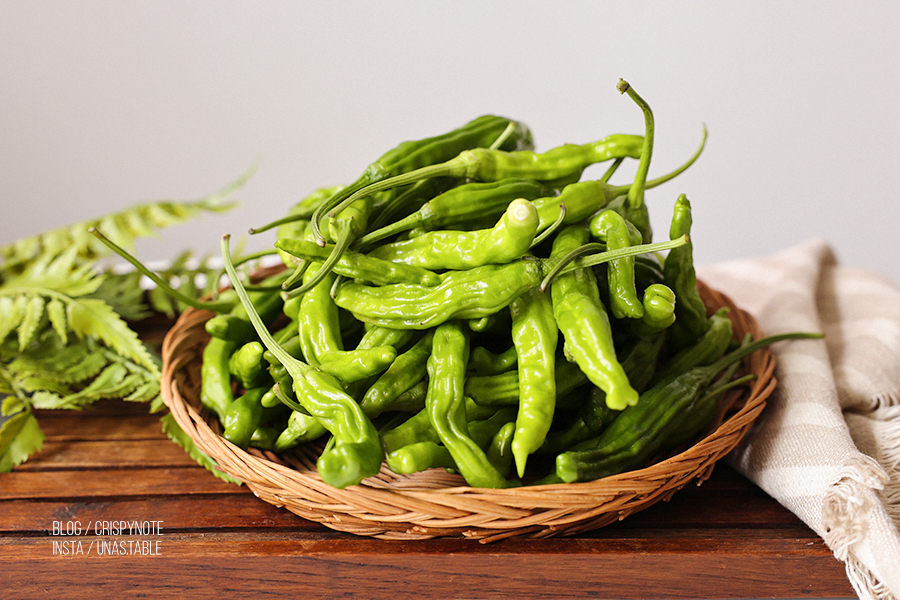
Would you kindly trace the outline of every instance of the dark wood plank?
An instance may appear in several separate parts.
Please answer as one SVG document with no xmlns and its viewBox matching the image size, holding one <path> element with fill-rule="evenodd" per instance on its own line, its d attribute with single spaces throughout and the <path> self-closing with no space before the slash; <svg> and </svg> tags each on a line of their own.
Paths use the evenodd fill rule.
<svg viewBox="0 0 900 600">
<path fill-rule="evenodd" d="M 335 550 L 335 542 L 311 542 L 302 536 L 245 534 L 159 536 L 150 556 L 104 556 L 96 542 L 121 542 L 116 538 L 101 537 L 82 541 L 82 554 L 54 555 L 53 539 L 27 538 L 13 549 L 0 538 L 0 566 L 10 577 L 17 592 L 64 591 L 68 599 L 95 596 L 114 597 L 138 587 L 142 597 L 231 597 L 249 594 L 290 594 L 296 597 L 487 598 L 572 598 L 599 597 L 626 598 L 852 597 L 850 586 L 832 567 L 836 560 L 827 554 L 794 552 L 798 541 L 769 540 L 754 544 L 753 560 L 748 560 L 747 546 L 734 537 L 689 547 L 690 540 L 676 539 L 660 551 L 658 541 L 650 539 L 620 539 L 601 546 L 544 540 L 540 552 L 521 540 L 487 546 L 462 540 L 411 544 L 360 539 Z M 14 554 L 21 559 L 12 563 L 4 558 Z M 73 580 L 92 584 L 72 587 Z M 809 572 L 819 572 L 823 575 L 811 579 Z M 42 583 L 28 585 L 30 577 Z"/>
<path fill-rule="evenodd" d="M 56 438 L 44 443 L 41 451 L 17 468 L 17 472 L 71 469 L 72 470 L 127 467 L 131 466 L 158 467 L 178 467 L 195 466 L 196 464 L 182 448 L 166 439 L 116 440 L 108 441 L 60 440 Z"/>
<path fill-rule="evenodd" d="M 266 530 L 273 529 L 296 531 L 304 530 L 322 532 L 325 528 L 263 501 L 245 489 L 242 493 L 216 494 L 169 495 L 160 497 L 98 499 L 77 501 L 18 499 L 0 503 L 0 534 L 52 535 L 55 522 L 62 530 L 77 523 L 80 529 L 96 531 L 94 525 L 104 522 L 146 520 L 160 521 L 166 531 Z"/>
<path fill-rule="evenodd" d="M 147 413 L 137 415 L 83 414 L 76 411 L 68 411 L 64 413 L 49 415 L 37 414 L 38 421 L 47 441 L 86 440 L 135 440 L 144 439 L 167 440 L 160 422 L 160 416 Z"/>
<path fill-rule="evenodd" d="M 15 499 L 66 499 L 75 501 L 96 498 L 125 498 L 139 496 L 174 496 L 192 494 L 227 493 L 245 493 L 236 485 L 220 480 L 198 467 L 180 468 L 137 468 L 65 471 L 16 471 L 2 475 L 3 486 L 0 490 L 0 501 Z M 186 468 L 193 476 L 185 477 Z"/>
</svg>

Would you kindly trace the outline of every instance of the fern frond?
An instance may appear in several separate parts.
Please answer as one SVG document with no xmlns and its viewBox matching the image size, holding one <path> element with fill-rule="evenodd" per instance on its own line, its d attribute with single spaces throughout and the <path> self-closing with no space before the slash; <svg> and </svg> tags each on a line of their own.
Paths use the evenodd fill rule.
<svg viewBox="0 0 900 600">
<path fill-rule="evenodd" d="M 67 306 L 67 317 L 70 330 L 80 336 L 94 336 L 115 352 L 138 363 L 155 375 L 159 375 L 158 366 L 143 343 L 137 335 L 111 307 L 101 300 L 89 298 L 69 299 Z"/>
<path fill-rule="evenodd" d="M 150 379 L 140 384 L 129 394 L 123 398 L 124 401 L 133 402 L 151 402 L 160 396 L 160 385 L 158 380 L 154 379 Z"/>
<path fill-rule="evenodd" d="M 20 375 L 17 380 L 19 386 L 22 391 L 32 394 L 36 392 L 46 392 L 62 396 L 66 396 L 74 392 L 68 384 L 59 380 L 50 373 L 45 372 L 30 372 Z"/>
<path fill-rule="evenodd" d="M 30 410 L 23 410 L 0 424 L 0 472 L 8 472 L 26 460 L 32 454 L 40 450 L 45 439 L 36 419 Z"/>
<path fill-rule="evenodd" d="M 22 351 L 31 343 L 45 313 L 45 299 L 40 295 L 35 294 L 31 297 L 27 303 L 23 317 L 17 329 L 19 350 Z"/>
<path fill-rule="evenodd" d="M 64 345 L 68 342 L 68 334 L 66 312 L 64 301 L 57 297 L 53 297 L 48 302 L 46 308 L 49 321 L 54 331 Z"/>
<path fill-rule="evenodd" d="M 0 343 L 12 332 L 18 328 L 24 316 L 29 298 L 23 294 L 15 295 L 0 295 L 0 322 Z"/>
<path fill-rule="evenodd" d="M 4 294 L 24 293 L 48 290 L 75 297 L 93 293 L 102 283 L 102 276 L 93 270 L 91 265 L 78 262 L 77 249 L 72 247 L 56 255 L 43 255 L 28 264 L 21 270 L 6 277 L 0 292 Z"/>
<path fill-rule="evenodd" d="M 142 275 L 136 271 L 129 271 L 124 273 L 107 272 L 104 276 L 103 281 L 96 291 L 90 294 L 90 298 L 101 300 L 127 321 L 138 321 L 151 315 L 152 310 L 145 300 L 145 291 L 141 286 Z"/>
<path fill-rule="evenodd" d="M 203 213 L 226 211 L 237 205 L 226 200 L 246 183 L 255 171 L 255 166 L 218 192 L 194 201 L 181 202 L 175 201 L 158 201 L 139 204 L 117 213 L 96 219 L 84 221 L 18 240 L 12 244 L 0 248 L 0 257 L 4 262 L 2 267 L 8 271 L 46 255 L 54 257 L 70 249 L 74 251 L 81 262 L 92 262 L 102 257 L 110 255 L 110 250 L 89 233 L 90 228 L 97 228 L 120 246 L 132 248 L 135 239 L 153 234 L 159 229 L 182 223 Z"/>
<path fill-rule="evenodd" d="M 39 347 L 40 351 L 24 353 L 8 364 L 8 370 L 18 378 L 23 379 L 30 376 L 38 376 L 65 385 L 75 384 L 93 378 L 108 363 L 108 359 L 89 338 L 76 341 L 65 347 L 47 340 L 46 335 L 43 342 Z"/>
</svg>

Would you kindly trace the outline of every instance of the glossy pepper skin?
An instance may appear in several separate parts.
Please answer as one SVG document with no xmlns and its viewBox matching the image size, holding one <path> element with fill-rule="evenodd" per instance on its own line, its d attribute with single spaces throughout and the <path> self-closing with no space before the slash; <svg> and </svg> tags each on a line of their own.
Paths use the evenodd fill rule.
<svg viewBox="0 0 900 600">
<path fill-rule="evenodd" d="M 264 364 L 264 347 L 256 340 L 243 345 L 234 352 L 229 360 L 229 371 L 243 388 L 247 389 L 263 386 L 271 381 Z"/>
<path fill-rule="evenodd" d="M 360 402 L 362 409 L 372 418 L 377 417 L 392 402 L 419 382 L 427 373 L 427 361 L 431 354 L 433 333 L 428 331 L 408 350 L 396 357 L 381 376 L 368 388 Z"/>
<path fill-rule="evenodd" d="M 528 456 L 541 446 L 553 420 L 557 395 L 555 375 L 556 352 L 558 340 L 558 330 L 554 316 L 552 302 L 547 294 L 534 289 L 527 291 L 514 300 L 509 307 L 512 317 L 512 339 L 517 352 L 519 403 L 511 445 L 511 450 L 519 477 L 523 477 Z"/>
<path fill-rule="evenodd" d="M 693 246 L 690 240 L 687 244 L 671 250 L 666 257 L 663 268 L 665 281 L 672 289 L 679 300 L 675 310 L 676 322 L 673 326 L 672 338 L 673 342 L 683 347 L 698 339 L 709 329 L 710 325 L 705 305 L 699 295 L 693 259 Z M 686 195 L 682 194 L 676 199 L 670 230 L 670 238 L 674 239 L 685 234 L 690 234 L 692 223 L 691 205 Z"/>
<path fill-rule="evenodd" d="M 468 377 L 465 386 L 465 393 L 477 404 L 483 406 L 503 406 L 516 405 L 520 402 L 519 368 L 494 375 L 473 375 Z M 590 381 L 577 364 L 555 358 L 554 363 L 554 386 L 556 390 L 556 400 L 557 404 L 574 389 Z"/>
<path fill-rule="evenodd" d="M 234 287 L 244 305 L 261 341 L 271 351 L 287 370 L 291 377 L 295 396 L 304 409 L 332 434 L 332 440 L 317 460 L 317 469 L 324 482 L 338 488 L 342 488 L 359 483 L 362 479 L 377 474 L 384 456 L 377 430 L 352 397 L 346 394 L 336 378 L 292 357 L 276 342 L 256 312 L 232 265 L 228 245 L 228 236 L 222 240 L 223 255 L 226 269 Z"/>
<path fill-rule="evenodd" d="M 319 279 L 329 272 L 342 253 L 367 230 L 374 202 L 373 193 L 383 190 L 373 189 L 391 178 L 444 161 L 466 149 L 497 146 L 516 149 L 533 146 L 530 132 L 524 124 L 486 114 L 451 132 L 423 140 L 404 142 L 369 165 L 361 177 L 318 208 L 311 219 L 312 230 L 317 243 L 324 245 L 326 239 L 320 227 L 327 217 L 331 217 L 327 228 L 331 239 L 335 241 L 334 251 L 322 264 Z M 396 186 L 381 186 L 386 190 L 396 191 Z"/>
<path fill-rule="evenodd" d="M 634 257 L 625 257 L 608 262 L 609 307 L 612 314 L 619 319 L 625 318 L 640 319 L 644 314 L 644 307 L 636 288 Z M 589 224 L 591 235 L 606 245 L 608 250 L 615 250 L 640 244 L 642 240 L 640 232 L 622 216 L 613 210 L 605 210 L 591 219 Z"/>
<path fill-rule="evenodd" d="M 592 383 L 606 393 L 606 402 L 611 409 L 619 410 L 637 403 L 638 395 L 630 383 L 616 355 L 609 318 L 601 301 L 596 279 L 590 269 L 580 269 L 574 272 L 561 275 L 554 280 L 550 288 L 555 319 L 565 341 L 566 354 L 574 360 Z M 586 243 L 590 234 L 586 227 L 576 225 L 564 228 L 555 238 L 551 256 L 563 256 Z"/>
<path fill-rule="evenodd" d="M 465 150 L 449 160 L 411 171 L 370 184 L 346 196 L 332 209 L 335 211 L 373 193 L 397 188 L 435 177 L 449 177 L 481 182 L 495 182 L 507 179 L 529 179 L 544 182 L 552 186 L 562 186 L 578 180 L 586 167 L 602 162 L 627 157 L 638 158 L 643 146 L 643 139 L 639 136 L 616 134 L 588 144 L 566 144 L 542 153 L 525 150 L 509 152 L 487 147 L 477 147 Z"/>
<path fill-rule="evenodd" d="M 441 442 L 450 452 L 459 471 L 471 487 L 508 488 L 509 484 L 488 460 L 484 451 L 473 441 L 468 432 L 466 409 L 463 393 L 469 350 L 469 339 L 459 322 L 447 322 L 437 327 L 434 334 L 432 354 L 428 362 L 429 383 L 426 407 L 430 422 Z"/>
<path fill-rule="evenodd" d="M 509 449 L 514 423 L 515 409 L 503 409 L 484 419 L 469 421 L 467 425 L 469 436 L 475 444 L 485 452 L 489 463 L 505 476 L 508 471 L 511 457 Z M 386 460 L 390 469 L 396 473 L 407 474 L 431 468 L 439 468 L 456 469 L 455 460 L 447 447 L 441 444 L 437 435 L 432 429 L 433 438 L 416 441 L 400 447 L 386 454 Z"/>
<path fill-rule="evenodd" d="M 204 348 L 202 355 L 200 400 L 203 406 L 214 413 L 221 421 L 234 399 L 233 390 L 229 368 L 229 363 L 231 356 L 239 346 L 239 342 L 220 338 L 212 337 Z"/>
<path fill-rule="evenodd" d="M 466 270 L 447 272 L 438 286 L 428 287 L 398 284 L 374 287 L 351 281 L 340 285 L 334 298 L 336 304 L 354 314 L 358 319 L 382 326 L 394 328 L 428 329 L 452 319 L 477 319 L 497 313 L 526 290 L 539 286 L 541 279 L 541 267 L 537 261 L 524 259 L 501 265 L 487 265 Z"/>
<path fill-rule="evenodd" d="M 755 351 L 777 341 L 788 339 L 820 336 L 807 334 L 785 334 L 771 336 L 747 343 L 711 364 L 694 368 L 663 379 L 641 395 L 641 400 L 636 405 L 626 408 L 600 436 L 577 445 L 573 449 L 558 455 L 556 459 L 556 476 L 565 482 L 590 481 L 633 468 L 644 461 L 661 447 L 684 424 L 678 417 L 703 395 L 709 385 L 724 369 Z"/>
<path fill-rule="evenodd" d="M 643 315 L 639 320 L 629 320 L 627 324 L 634 335 L 640 336 L 649 335 L 668 329 L 676 320 L 677 299 L 673 291 L 667 286 L 663 284 L 651 284 L 644 290 L 642 299 Z"/>
<path fill-rule="evenodd" d="M 402 232 L 417 228 L 427 231 L 443 229 L 468 229 L 470 223 L 478 223 L 491 218 L 496 219 L 503 215 L 510 203 L 517 199 L 533 200 L 539 198 L 554 195 L 554 190 L 546 184 L 529 179 L 519 178 L 512 178 L 491 182 L 472 182 L 463 184 L 448 190 L 428 201 L 417 211 L 380 229 L 367 234 L 360 240 L 361 244 L 372 243 Z"/>
<path fill-rule="evenodd" d="M 605 392 L 594 386 L 590 386 L 585 398 L 574 419 L 563 429 L 555 431 L 547 437 L 540 451 L 544 453 L 560 453 L 579 443 L 599 435 L 622 412 L 608 408 Z M 656 367 L 665 339 L 662 333 L 638 338 L 622 351 L 621 364 L 632 385 L 638 392 L 642 392 L 650 383 L 656 372 Z"/>
<path fill-rule="evenodd" d="M 332 268 L 334 273 L 350 278 L 369 282 L 375 285 L 388 285 L 396 283 L 407 283 L 432 287 L 441 282 L 439 274 L 425 268 L 391 261 L 380 258 L 375 254 L 364 254 L 352 251 L 345 251 Z M 333 247 L 329 245 L 321 247 L 313 242 L 301 239 L 281 238 L 274 243 L 277 248 L 296 258 L 308 261 L 323 262 L 333 251 Z"/>
<path fill-rule="evenodd" d="M 223 437 L 243 449 L 247 449 L 254 433 L 263 421 L 268 410 L 260 404 L 262 397 L 269 388 L 265 387 L 250 388 L 233 401 L 226 412 L 222 421 L 223 429 Z"/>
<path fill-rule="evenodd" d="M 237 303 L 229 313 L 215 315 L 205 323 L 204 327 L 211 336 L 241 343 L 252 341 L 256 336 L 245 309 L 241 304 Z M 284 302 L 279 293 L 275 291 L 250 291 L 250 297 L 253 304 L 265 323 L 271 323 L 281 312 Z M 275 281 L 284 278 L 280 276 Z"/>
<path fill-rule="evenodd" d="M 335 276 L 329 273 L 316 285 L 301 297 L 299 311 L 296 318 L 302 355 L 311 366 L 319 366 L 323 356 L 329 353 L 343 350 L 343 340 L 341 336 L 338 309 L 330 295 L 330 289 Z M 307 277 L 312 279 L 322 266 L 314 263 L 307 271 Z"/>
<path fill-rule="evenodd" d="M 534 240 L 538 223 L 537 211 L 532 203 L 525 199 L 514 199 L 502 216 L 492 228 L 472 231 L 441 230 L 429 232 L 411 239 L 384 244 L 372 250 L 368 256 L 392 262 L 433 270 L 444 270 L 448 269 L 463 270 L 488 264 L 503 264 L 519 258 L 528 252 Z"/>
<path fill-rule="evenodd" d="M 710 317 L 710 326 L 706 333 L 690 346 L 683 348 L 673 355 L 662 365 L 655 376 L 654 381 L 666 378 L 698 366 L 704 366 L 720 358 L 728 349 L 732 342 L 733 336 L 733 325 L 731 320 L 728 316 L 728 308 L 721 308 Z"/>
<path fill-rule="evenodd" d="M 492 147 L 502 136 L 506 136 L 499 146 L 500 149 L 514 151 L 533 148 L 533 139 L 530 130 L 522 123 L 503 117 L 492 115 L 483 115 L 472 120 L 460 127 L 443 134 L 418 140 L 402 142 L 369 165 L 358 179 L 329 200 L 322 208 L 330 210 L 348 196 L 375 183 L 412 171 L 451 159 L 463 151 L 471 148 Z M 324 216 L 325 211 L 319 211 L 319 216 Z"/>
</svg>

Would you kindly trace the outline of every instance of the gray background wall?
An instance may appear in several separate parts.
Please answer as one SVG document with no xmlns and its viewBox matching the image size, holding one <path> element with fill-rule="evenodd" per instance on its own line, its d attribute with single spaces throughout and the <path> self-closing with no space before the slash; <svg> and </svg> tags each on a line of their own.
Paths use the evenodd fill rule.
<svg viewBox="0 0 900 600">
<path fill-rule="evenodd" d="M 524 120 L 533 129 L 539 151 L 567 142 L 586 142 L 614 132 L 641 133 L 642 114 L 614 88 L 624 76 L 655 109 L 657 140 L 651 175 L 673 169 L 696 149 L 704 122 L 711 132 L 705 155 L 687 174 L 647 195 L 657 232 L 665 234 L 671 204 L 680 192 L 688 193 L 695 208 L 695 247 L 701 263 L 763 255 L 815 237 L 828 239 L 843 264 L 873 270 L 900 284 L 895 242 L 900 221 L 900 117 L 899 3 L 891 1 L 817 2 L 808 1 L 523 1 L 261 2 L 155 0 L 151 2 L 0 1 L 0 243 L 158 198 L 191 199 L 219 189 L 259 159 L 259 170 L 240 195 L 241 209 L 169 230 L 162 239 L 139 245 L 142 260 L 167 259 L 185 248 L 216 253 L 222 232 L 235 234 L 282 215 L 290 204 L 317 187 L 352 181 L 369 162 L 400 141 L 437 134 L 488 111 Z M 272 237 L 250 239 L 250 248 L 271 245 Z"/>
</svg>

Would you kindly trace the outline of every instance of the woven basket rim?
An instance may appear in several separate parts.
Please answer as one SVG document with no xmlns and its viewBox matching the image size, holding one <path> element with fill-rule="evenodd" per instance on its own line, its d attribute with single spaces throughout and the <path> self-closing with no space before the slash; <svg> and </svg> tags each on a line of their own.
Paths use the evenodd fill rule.
<svg viewBox="0 0 900 600">
<path fill-rule="evenodd" d="M 383 465 L 380 473 L 342 491 L 323 482 L 315 471 L 315 447 L 305 447 L 280 455 L 255 449 L 245 451 L 224 439 L 218 432 L 218 422 L 199 406 L 197 361 L 208 338 L 203 325 L 213 313 L 187 308 L 163 340 L 162 398 L 178 424 L 199 448 L 215 460 L 222 471 L 239 480 L 263 500 L 334 529 L 361 535 L 391 539 L 421 539 L 449 536 L 492 541 L 509 537 L 541 537 L 572 534 L 598 528 L 666 499 L 693 480 L 700 484 L 708 478 L 717 462 L 738 445 L 765 407 L 766 400 L 776 387 L 774 354 L 768 349 L 758 350 L 745 359 L 744 365 L 758 377 L 749 388 L 730 395 L 739 406 L 716 427 L 683 451 L 643 468 L 587 482 L 534 485 L 503 489 L 470 488 L 460 477 L 436 468 L 408 476 L 395 475 Z M 730 298 L 698 281 L 698 287 L 710 311 L 727 306 L 737 336 L 749 332 L 756 337 L 763 335 L 753 317 L 733 304 Z"/>
</svg>

